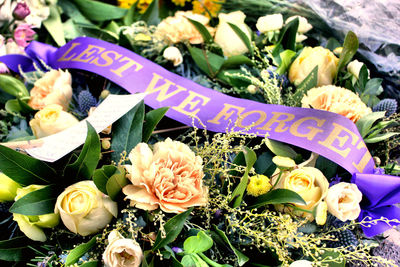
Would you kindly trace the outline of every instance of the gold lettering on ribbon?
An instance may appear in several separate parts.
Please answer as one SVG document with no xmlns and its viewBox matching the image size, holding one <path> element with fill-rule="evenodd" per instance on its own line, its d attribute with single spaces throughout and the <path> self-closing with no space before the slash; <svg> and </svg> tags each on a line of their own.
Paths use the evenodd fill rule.
<svg viewBox="0 0 400 267">
<path fill-rule="evenodd" d="M 324 141 L 318 141 L 319 144 L 324 146 L 340 155 L 344 158 L 346 158 L 351 150 L 350 148 L 343 149 L 339 149 L 339 148 L 343 148 L 347 141 L 348 141 L 349 137 L 351 137 L 351 144 L 354 145 L 356 144 L 359 138 L 357 135 L 346 128 L 336 123 L 333 123 L 334 128 L 329 135 Z M 336 139 L 339 143 L 337 147 L 333 146 L 333 144 Z M 347 135 L 341 136 L 339 135 L 343 132 L 347 133 Z"/>
<path fill-rule="evenodd" d="M 290 113 L 278 112 L 270 112 L 275 115 L 263 126 L 255 129 L 258 129 L 267 131 L 271 131 L 271 128 L 270 128 L 274 123 L 278 123 L 278 125 L 275 129 L 274 131 L 277 132 L 282 132 L 286 131 L 289 127 L 284 128 L 286 122 L 292 121 L 295 117 L 296 116 Z M 279 118 L 282 116 L 286 116 L 286 118 L 282 119 Z"/>
<path fill-rule="evenodd" d="M 355 164 L 353 161 L 352 165 L 361 173 L 363 172 L 366 166 L 372 157 L 363 140 L 360 140 L 359 144 L 357 145 L 357 149 L 359 149 L 359 150 L 365 147 L 366 151 L 361 159 L 358 164 Z"/>
<path fill-rule="evenodd" d="M 77 54 L 73 53 L 70 57 L 66 58 L 66 56 L 77 46 L 81 44 L 79 43 L 72 43 L 70 48 L 64 53 L 62 57 L 57 60 L 60 61 L 69 61 Z"/>
<path fill-rule="evenodd" d="M 96 57 L 91 55 L 96 52 L 99 53 L 103 52 L 105 49 L 105 48 L 98 46 L 89 44 L 88 47 L 77 56 L 75 58 L 71 59 L 71 61 L 84 62 L 86 63 Z M 85 57 L 87 58 L 82 58 Z"/>
<path fill-rule="evenodd" d="M 116 52 L 117 51 L 106 51 L 100 54 L 100 58 L 104 60 L 105 62 L 101 64 L 98 60 L 99 58 L 97 57 L 93 59 L 90 63 L 100 67 L 103 67 L 110 66 L 114 61 L 115 60 L 113 59 L 117 60 L 123 55 Z M 108 55 L 114 55 L 114 58 L 114 59 L 112 58 Z"/>
<path fill-rule="evenodd" d="M 215 124 L 220 124 L 220 119 L 222 118 L 225 120 L 227 120 L 234 114 L 235 110 L 231 110 L 228 114 L 228 111 L 231 109 L 236 109 L 237 114 L 240 115 L 245 109 L 245 108 L 238 106 L 233 105 L 225 103 L 224 102 L 224 107 L 212 120 L 208 120 L 207 122 Z"/>
<path fill-rule="evenodd" d="M 311 126 L 305 127 L 310 130 L 306 133 L 300 133 L 299 134 L 298 129 L 304 122 L 312 120 L 317 122 L 317 126 L 320 127 L 324 124 L 326 120 L 320 119 L 313 117 L 305 117 L 296 121 L 291 125 L 290 129 L 290 133 L 295 136 L 300 137 L 305 137 L 309 140 L 312 141 L 318 133 L 323 132 L 323 130 Z"/>
<path fill-rule="evenodd" d="M 181 92 L 186 91 L 187 91 L 187 89 L 180 86 L 177 86 L 172 82 L 155 73 L 153 73 L 153 78 L 147 88 L 145 92 L 150 93 L 158 92 L 159 90 L 159 93 L 156 98 L 157 101 L 161 102 Z M 169 93 L 167 93 L 171 85 L 177 87 L 177 89 Z M 165 83 L 156 87 L 157 84 L 160 79 L 164 79 Z"/>
<path fill-rule="evenodd" d="M 117 69 L 114 69 L 110 71 L 116 74 L 121 77 L 123 77 L 122 72 L 126 71 L 127 70 L 133 66 L 135 66 L 137 67 L 133 70 L 136 72 L 143 68 L 143 65 L 142 65 L 138 63 L 132 59 L 125 56 L 118 62 L 124 62 L 128 61 L 127 63 Z"/>
<path fill-rule="evenodd" d="M 187 96 L 177 107 L 171 107 L 177 111 L 190 116 L 195 116 L 200 110 L 200 108 L 193 110 L 201 101 L 201 105 L 204 106 L 210 101 L 210 98 L 204 96 L 192 91 L 189 91 L 189 96 Z M 185 110 L 185 109 L 188 105 L 190 111 Z M 193 99 L 198 98 L 197 101 Z"/>
<path fill-rule="evenodd" d="M 253 125 L 251 126 L 256 126 L 264 122 L 267 117 L 266 113 L 260 110 L 253 110 L 240 115 L 240 116 L 237 121 L 237 126 L 240 127 L 244 128 Z M 259 115 L 259 117 L 257 121 L 255 122 L 253 122 L 248 125 L 243 125 L 242 123 L 245 118 L 256 113 L 260 114 Z"/>
</svg>

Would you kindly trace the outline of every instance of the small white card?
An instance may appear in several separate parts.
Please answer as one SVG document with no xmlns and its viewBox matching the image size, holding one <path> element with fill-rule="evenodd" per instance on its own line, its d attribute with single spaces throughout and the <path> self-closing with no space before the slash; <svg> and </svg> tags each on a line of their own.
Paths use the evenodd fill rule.
<svg viewBox="0 0 400 267">
<path fill-rule="evenodd" d="M 97 133 L 101 132 L 103 130 L 116 121 L 130 110 L 144 98 L 146 94 L 141 92 L 140 94 L 124 95 L 109 95 L 94 111 L 91 115 L 77 124 L 61 132 L 39 139 L 44 143 L 39 147 L 31 148 L 24 150 L 31 156 L 44 161 L 53 162 L 63 157 L 84 143 L 87 135 L 87 121 L 94 127 Z"/>
</svg>

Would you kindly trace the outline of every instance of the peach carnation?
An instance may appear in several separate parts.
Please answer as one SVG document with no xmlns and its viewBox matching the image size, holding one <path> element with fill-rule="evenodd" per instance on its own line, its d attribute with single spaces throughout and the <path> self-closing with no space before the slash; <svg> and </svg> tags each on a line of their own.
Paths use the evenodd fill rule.
<svg viewBox="0 0 400 267">
<path fill-rule="evenodd" d="M 207 25 L 210 19 L 200 14 L 195 14 L 190 11 L 177 11 L 173 17 L 172 16 L 168 17 L 162 21 L 157 27 L 156 34 L 167 41 L 168 43 L 173 44 L 188 41 L 192 44 L 200 44 L 204 42 L 202 36 L 187 18 L 197 21 L 205 25 L 209 32 L 213 34 L 215 30 L 211 27 Z"/>
<path fill-rule="evenodd" d="M 336 113 L 344 116 L 350 119 L 355 123 L 363 116 L 368 114 L 373 111 L 364 104 L 358 95 L 347 89 L 330 85 L 324 86 L 310 89 L 307 93 L 302 99 L 302 107 L 324 110 Z"/>
<path fill-rule="evenodd" d="M 165 212 L 178 213 L 185 211 L 190 207 L 203 205 L 207 203 L 207 188 L 203 184 L 202 179 L 204 175 L 202 168 L 202 161 L 201 157 L 195 155 L 188 146 L 180 142 L 171 140 L 169 137 L 166 141 L 155 143 L 153 152 L 146 143 L 140 143 L 129 153 L 129 158 L 132 164 L 125 166 L 128 173 L 127 177 L 133 184 L 123 187 L 123 192 L 130 201 L 131 206 L 147 210 L 153 210 L 159 207 Z"/>
</svg>

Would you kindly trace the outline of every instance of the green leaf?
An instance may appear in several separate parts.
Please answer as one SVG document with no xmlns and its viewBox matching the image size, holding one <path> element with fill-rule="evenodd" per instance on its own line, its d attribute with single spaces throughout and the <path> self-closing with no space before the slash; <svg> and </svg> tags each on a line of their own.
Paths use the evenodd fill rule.
<svg viewBox="0 0 400 267">
<path fill-rule="evenodd" d="M 372 95 L 378 95 L 383 92 L 380 90 L 383 79 L 379 78 L 374 78 L 372 79 L 371 79 L 366 83 L 364 92 L 363 93 L 363 94 Z"/>
<path fill-rule="evenodd" d="M 283 143 L 269 139 L 267 139 L 266 142 L 267 147 L 276 155 L 278 156 L 287 157 L 294 159 L 296 158 L 297 154 L 291 147 Z"/>
<path fill-rule="evenodd" d="M 365 89 L 365 87 L 367 83 L 369 74 L 368 70 L 365 64 L 363 64 L 359 72 L 359 76 L 358 83 L 362 90 L 362 93 Z"/>
<path fill-rule="evenodd" d="M 78 158 L 74 163 L 70 164 L 65 168 L 64 177 L 66 177 L 71 181 L 87 180 L 91 178 L 94 171 L 95 170 L 100 159 L 100 154 L 101 150 L 100 141 L 99 137 L 92 125 L 87 121 L 87 136 L 82 150 Z"/>
<path fill-rule="evenodd" d="M 11 262 L 21 261 L 25 259 L 30 257 L 31 252 L 29 248 L 28 249 L 27 244 L 31 243 L 31 240 L 24 236 L 22 237 L 18 237 L 7 240 L 0 241 L 0 260 L 7 261 L 13 261 Z"/>
<path fill-rule="evenodd" d="M 356 123 L 357 128 L 362 138 L 363 137 L 364 138 L 370 131 L 373 124 L 378 120 L 385 117 L 386 111 L 381 111 L 383 112 L 376 112 L 370 113 L 360 118 Z"/>
<path fill-rule="evenodd" d="M 132 5 L 125 16 L 123 18 L 123 22 L 125 26 L 129 26 L 135 22 L 136 21 L 138 21 L 139 13 L 137 10 L 137 6 L 139 2 L 140 1 L 136 1 L 136 2 L 132 4 Z"/>
<path fill-rule="evenodd" d="M 147 143 L 151 136 L 156 126 L 161 120 L 164 116 L 167 111 L 168 111 L 169 107 L 164 107 L 150 111 L 145 115 L 143 127 L 142 142 L 143 142 Z"/>
<path fill-rule="evenodd" d="M 86 243 L 81 244 L 70 251 L 66 259 L 65 265 L 67 266 L 71 265 L 75 263 L 87 252 L 93 247 L 94 247 L 97 241 L 97 238 L 101 236 L 102 235 L 95 235 L 91 240 Z"/>
<path fill-rule="evenodd" d="M 228 248 L 232 250 L 234 253 L 237 259 L 237 262 L 239 266 L 243 266 L 245 263 L 249 261 L 249 258 L 240 251 L 238 250 L 233 246 L 228 238 L 224 232 L 216 227 L 217 226 L 213 225 L 213 231 L 211 232 L 213 239 L 214 240 L 221 245 L 228 246 Z"/>
<path fill-rule="evenodd" d="M 65 14 L 75 22 L 81 26 L 84 25 L 90 25 L 95 26 L 92 22 L 87 19 L 79 10 L 77 6 L 72 2 L 74 1 L 66 0 L 57 0 L 57 5 L 63 10 L 63 14 Z"/>
<path fill-rule="evenodd" d="M 390 132 L 386 133 L 378 134 L 372 137 L 368 137 L 364 139 L 365 143 L 376 143 L 387 139 L 393 136 L 400 134 L 399 132 Z"/>
<path fill-rule="evenodd" d="M 211 43 L 213 42 L 213 38 L 206 27 L 201 23 L 195 20 L 191 19 L 188 17 L 186 17 L 195 27 L 201 35 L 205 43 Z"/>
<path fill-rule="evenodd" d="M 341 69 L 348 64 L 356 53 L 358 49 L 359 45 L 358 39 L 355 33 L 351 31 L 349 31 L 346 36 L 344 41 L 343 48 L 342 52 L 341 52 L 337 69 L 336 76 L 335 81 L 336 79 L 338 74 Z"/>
<path fill-rule="evenodd" d="M 112 200 L 116 201 L 116 199 L 118 195 L 124 186 L 126 186 L 129 182 L 129 181 L 125 176 L 125 169 L 121 166 L 122 167 L 118 167 L 118 172 L 111 176 L 108 180 L 106 186 L 107 195 L 109 195 Z"/>
<path fill-rule="evenodd" d="M 341 46 L 340 42 L 336 39 L 332 37 L 330 37 L 327 42 L 326 47 L 328 49 L 332 51 L 333 51 L 337 48 Z"/>
<path fill-rule="evenodd" d="M 213 77 L 217 74 L 220 69 L 225 61 L 223 57 L 205 50 L 198 48 L 190 46 L 188 46 L 189 51 L 193 59 L 199 68 L 207 74 L 208 76 Z"/>
<path fill-rule="evenodd" d="M 203 231 L 199 231 L 196 236 L 192 236 L 187 238 L 184 242 L 184 249 L 185 253 L 198 253 L 206 251 L 211 248 L 213 244 L 213 240 Z"/>
<path fill-rule="evenodd" d="M 190 255 L 186 255 L 182 258 L 181 263 L 184 267 L 208 267 L 209 265 L 205 262 L 196 254 L 188 254 Z"/>
<path fill-rule="evenodd" d="M 249 51 L 252 57 L 254 54 L 254 49 L 252 45 L 251 40 L 238 26 L 232 23 L 228 22 L 229 25 L 238 36 L 243 42 Z"/>
<path fill-rule="evenodd" d="M 113 128 L 112 141 L 111 148 L 114 152 L 112 153 L 111 157 L 114 162 L 119 162 L 121 153 L 125 151 L 128 153 L 139 143 L 142 141 L 142 132 L 144 117 L 144 105 L 143 101 L 138 104 L 116 122 L 114 123 Z"/>
<path fill-rule="evenodd" d="M 62 23 L 58 9 L 56 5 L 51 5 L 50 8 L 50 14 L 48 18 L 44 21 L 43 20 L 43 24 L 54 40 L 58 46 L 63 46 L 66 42 L 65 43 L 64 31 L 60 30 L 63 26 Z"/>
<path fill-rule="evenodd" d="M 299 19 L 297 18 L 291 21 L 286 25 L 283 28 L 280 32 L 280 36 L 275 48 L 273 52 L 273 55 L 276 49 L 278 49 L 281 44 L 284 50 L 290 49 L 288 50 L 296 51 L 296 36 L 298 28 L 299 23 Z"/>
<path fill-rule="evenodd" d="M 159 0 L 153 0 L 146 10 L 144 14 L 141 16 L 140 20 L 146 21 L 147 25 L 157 25 L 160 23 L 159 12 Z"/>
<path fill-rule="evenodd" d="M 99 21 L 99 22 L 116 19 L 119 19 L 125 16 L 128 10 L 122 8 L 116 7 L 116 6 L 100 2 L 101 1 L 85 0 L 72 0 L 77 6 L 82 13 L 90 20 Z"/>
<path fill-rule="evenodd" d="M 271 191 L 256 198 L 256 200 L 250 204 L 248 208 L 251 209 L 257 208 L 263 206 L 270 204 L 274 204 L 295 203 L 305 205 L 306 205 L 306 203 L 300 195 L 293 191 L 286 189 L 276 189 Z"/>
<path fill-rule="evenodd" d="M 253 61 L 249 58 L 243 55 L 234 55 L 236 56 L 232 56 L 225 60 L 221 68 L 228 69 L 232 69 L 240 66 L 245 64 L 251 66 L 255 65 L 254 64 Z"/>
<path fill-rule="evenodd" d="M 25 186 L 32 184 L 48 184 L 49 181 L 56 180 L 57 176 L 55 171 L 40 160 L 31 157 L 20 153 L 13 150 L 7 147 L 0 145 L 0 170 L 9 177 L 18 183 Z"/>
<path fill-rule="evenodd" d="M 313 69 L 301 83 L 297 86 L 296 91 L 293 95 L 293 99 L 294 99 L 296 103 L 301 103 L 301 100 L 303 97 L 307 92 L 309 90 L 315 87 L 317 87 L 318 81 L 318 65 L 313 68 Z"/>
<path fill-rule="evenodd" d="M 0 89 L 5 92 L 16 97 L 22 98 L 23 97 L 29 97 L 29 93 L 25 86 L 23 82 L 20 81 L 20 80 L 13 77 L 5 74 L 1 74 L 0 77 Z"/>
<path fill-rule="evenodd" d="M 246 164 L 246 169 L 244 174 L 239 184 L 232 193 L 231 202 L 233 201 L 233 205 L 231 205 L 235 208 L 239 206 L 240 206 L 242 199 L 248 183 L 248 176 L 249 172 L 255 163 L 257 159 L 257 157 L 254 151 L 246 147 L 243 148 L 243 153 L 245 158 Z"/>
<path fill-rule="evenodd" d="M 116 173 L 117 172 L 119 172 L 117 167 L 113 165 L 105 165 L 100 169 L 98 169 L 94 171 L 93 176 L 93 180 L 96 186 L 99 190 L 105 194 L 107 194 L 106 184 L 110 177 Z"/>
<path fill-rule="evenodd" d="M 89 261 L 84 263 L 80 265 L 78 266 L 80 267 L 94 267 L 98 266 L 100 262 L 98 261 Z"/>
<path fill-rule="evenodd" d="M 276 74 L 277 73 L 280 75 L 285 74 L 287 70 L 292 62 L 292 59 L 296 54 L 297 53 L 291 50 L 285 50 L 279 54 L 281 61 L 280 65 L 279 66 L 276 70 Z"/>
<path fill-rule="evenodd" d="M 54 208 L 59 191 L 55 185 L 50 185 L 43 188 L 29 193 L 18 200 L 11 206 L 9 210 L 11 213 L 15 213 L 25 215 L 41 215 L 45 214 L 54 213 Z"/>
<path fill-rule="evenodd" d="M 193 209 L 193 207 L 186 211 L 176 215 L 167 222 L 164 226 L 164 228 L 166 236 L 162 237 L 161 231 L 158 231 L 158 233 L 155 242 L 153 246 L 152 251 L 155 251 L 174 241 L 177 237 L 183 228 L 185 222 L 187 218 L 190 214 Z"/>
<path fill-rule="evenodd" d="M 346 262 L 342 255 L 338 252 L 335 252 L 331 250 L 325 250 L 325 252 L 321 255 L 320 256 L 322 260 L 323 261 L 327 263 L 329 267 L 344 267 L 346 266 Z M 338 258 L 342 260 L 339 264 L 338 260 L 339 261 Z"/>
<path fill-rule="evenodd" d="M 16 99 L 11 99 L 6 102 L 5 107 L 6 111 L 12 113 L 23 113 L 25 114 L 33 112 L 34 110 L 28 105 L 23 101 L 18 98 Z"/>
<path fill-rule="evenodd" d="M 329 160 L 322 156 L 319 156 L 317 159 L 315 167 L 321 171 L 324 175 L 325 177 L 330 178 L 335 177 L 335 176 L 337 172 L 337 164 Z"/>
<path fill-rule="evenodd" d="M 118 40 L 119 36 L 120 27 L 119 26 L 115 21 L 111 21 L 104 29 L 105 30 L 110 34 L 114 36 L 114 38 Z"/>
<path fill-rule="evenodd" d="M 275 170 L 276 169 L 276 165 L 272 162 L 272 159 L 274 155 L 269 151 L 267 151 L 258 156 L 256 163 L 255 162 L 254 166 L 256 173 L 261 174 L 263 174 L 267 176 L 271 176 Z"/>
</svg>

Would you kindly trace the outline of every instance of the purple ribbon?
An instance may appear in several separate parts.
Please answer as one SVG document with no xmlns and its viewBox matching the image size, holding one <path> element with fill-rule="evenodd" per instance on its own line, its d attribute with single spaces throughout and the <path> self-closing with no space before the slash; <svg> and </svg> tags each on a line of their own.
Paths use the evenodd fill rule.
<svg viewBox="0 0 400 267">
<path fill-rule="evenodd" d="M 400 211 L 392 205 L 399 202 L 400 179 L 391 176 L 375 174 L 374 162 L 367 148 L 354 123 L 345 117 L 334 113 L 319 110 L 264 104 L 249 100 L 232 97 L 199 85 L 192 81 L 172 73 L 158 65 L 126 49 L 107 42 L 87 37 L 80 37 L 75 39 L 58 49 L 48 45 L 34 41 L 25 49 L 28 56 L 12 55 L 0 57 L 1 61 L 14 71 L 19 72 L 18 65 L 25 72 L 34 70 L 33 63 L 40 67 L 44 63 L 55 69 L 62 68 L 69 68 L 85 70 L 101 75 L 119 85 L 131 93 L 144 92 L 149 93 L 144 102 L 154 109 L 165 106 L 170 106 L 167 116 L 189 126 L 193 124 L 200 128 L 206 127 L 210 131 L 223 132 L 234 127 L 238 130 L 263 136 L 268 134 L 270 139 L 288 143 L 313 151 L 335 162 L 354 175 L 353 179 L 360 189 L 370 204 L 362 206 L 363 210 L 361 218 L 368 216 L 379 219 L 383 213 L 386 218 L 400 218 Z M 380 233 L 388 229 L 390 225 L 379 223 L 369 228 L 364 227 L 364 231 L 368 236 Z M 374 195 L 381 188 L 387 188 L 377 202 Z M 389 193 L 395 197 L 388 197 Z"/>
</svg>

